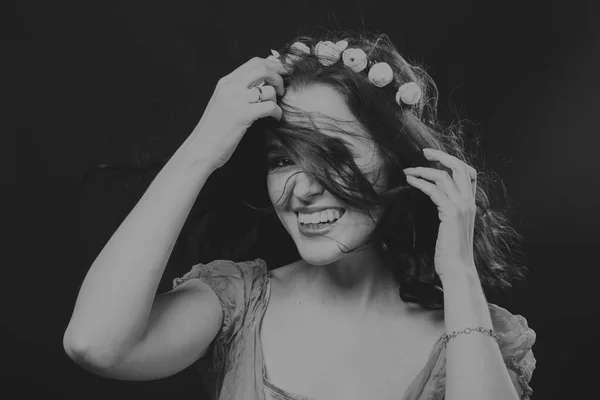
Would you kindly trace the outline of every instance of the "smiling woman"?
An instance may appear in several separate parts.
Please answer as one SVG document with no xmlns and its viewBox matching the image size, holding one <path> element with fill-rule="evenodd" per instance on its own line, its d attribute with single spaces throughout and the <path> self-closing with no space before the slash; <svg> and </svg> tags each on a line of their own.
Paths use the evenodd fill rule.
<svg viewBox="0 0 600 400">
<path fill-rule="evenodd" d="M 348 152 L 346 159 L 350 159 L 360 171 L 360 176 L 369 176 L 376 179 L 364 186 L 369 188 L 376 187 L 381 191 L 384 187 L 382 172 L 383 160 L 375 145 L 364 132 L 353 132 L 349 134 L 339 130 L 330 131 L 322 118 L 314 122 L 320 134 L 312 134 L 313 139 L 305 144 L 305 149 L 285 141 L 290 139 L 285 136 L 286 123 L 294 126 L 301 125 L 304 120 L 303 113 L 307 114 L 309 119 L 312 112 L 333 120 L 340 126 L 359 127 L 360 125 L 346 104 L 345 98 L 331 86 L 314 84 L 303 88 L 288 89 L 282 101 L 286 120 L 280 130 L 272 133 L 267 129 L 265 133 L 267 148 L 276 147 L 271 144 L 275 139 L 280 142 L 280 153 L 307 152 L 301 157 L 289 154 L 299 162 L 290 162 L 287 166 L 269 165 L 267 177 L 267 186 L 270 199 L 282 224 L 294 242 L 302 259 L 311 265 L 333 264 L 332 252 L 339 252 L 339 259 L 350 249 L 363 245 L 369 240 L 368 236 L 374 229 L 376 222 L 367 211 L 353 209 L 350 201 L 344 203 L 344 194 L 338 189 L 326 190 L 324 185 L 313 181 L 302 164 L 316 165 L 320 152 L 324 152 L 322 160 L 328 157 L 341 161 L 343 156 L 325 154 L 336 147 L 326 141 L 338 141 L 338 152 Z M 331 170 L 326 165 L 316 167 L 321 169 L 318 173 L 328 178 L 324 173 Z M 323 236 L 330 240 L 305 240 L 306 237 Z M 298 110 L 295 115 L 288 115 L 288 109 Z M 338 185 L 342 182 L 331 182 L 330 186 Z M 283 151 L 284 146 L 292 149 Z M 320 222 L 333 221 L 328 224 Z M 343 269 L 348 270 L 348 264 Z M 344 247 L 340 253 L 340 246 Z M 356 155 L 347 157 L 352 153 Z M 286 187 L 291 189 L 286 192 Z"/>
<path fill-rule="evenodd" d="M 101 374 L 122 379 L 153 379 L 171 375 L 196 361 L 214 399 L 381 399 L 479 400 L 493 394 L 502 398 L 528 398 L 532 391 L 529 384 L 536 363 L 532 350 L 536 335 L 524 318 L 487 301 L 484 292 L 509 290 L 514 279 L 522 279 L 527 270 L 512 259 L 521 240 L 503 212 L 491 209 L 491 177 L 483 173 L 474 153 L 467 151 L 461 125 L 444 126 L 437 117 L 437 89 L 431 77 L 420 67 L 400 55 L 387 36 L 343 31 L 294 38 L 266 60 L 255 58 L 221 79 L 198 127 L 163 168 L 142 199 L 97 258 L 83 285 L 64 343 L 76 360 Z M 208 212 L 210 219 L 197 240 L 210 246 L 200 258 L 212 261 L 193 265 L 189 272 L 173 281 L 173 291 L 153 297 L 164 266 L 185 219 L 195 227 L 193 205 L 200 191 L 196 207 L 218 190 Z M 233 239 L 248 231 L 246 246 L 238 246 Z M 235 252 L 225 253 L 225 237 Z M 107 282 L 124 282 L 114 289 Z"/>
</svg>

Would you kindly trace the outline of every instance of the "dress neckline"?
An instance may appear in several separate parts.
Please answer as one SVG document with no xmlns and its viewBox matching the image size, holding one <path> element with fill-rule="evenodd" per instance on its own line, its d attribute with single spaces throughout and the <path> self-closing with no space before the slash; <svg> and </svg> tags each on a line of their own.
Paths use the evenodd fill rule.
<svg viewBox="0 0 600 400">
<path fill-rule="evenodd" d="M 257 339 L 259 343 L 258 347 L 260 352 L 260 356 L 262 372 L 262 380 L 264 386 L 286 400 L 314 400 L 310 398 L 296 393 L 289 392 L 273 384 L 267 377 L 266 364 L 264 360 L 261 335 L 263 319 L 271 299 L 271 278 L 272 280 L 271 270 L 267 270 L 266 287 L 266 298 L 258 326 Z M 439 348 L 445 333 L 445 331 L 433 345 L 428 358 L 424 366 L 415 377 L 404 393 L 402 399 L 404 400 L 409 391 L 423 375 L 427 367 Z"/>
</svg>

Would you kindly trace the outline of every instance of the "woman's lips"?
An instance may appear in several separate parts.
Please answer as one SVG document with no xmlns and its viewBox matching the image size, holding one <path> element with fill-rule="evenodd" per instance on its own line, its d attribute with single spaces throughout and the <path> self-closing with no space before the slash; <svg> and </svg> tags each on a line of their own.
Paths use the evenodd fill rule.
<svg viewBox="0 0 600 400">
<path fill-rule="evenodd" d="M 342 213 L 338 219 L 320 228 L 312 228 L 308 226 L 314 224 L 304 224 L 300 223 L 297 211 L 295 214 L 297 218 L 298 228 L 299 231 L 306 236 L 320 236 L 332 230 L 338 222 L 342 219 L 345 214 L 345 209 L 342 209 Z"/>
</svg>

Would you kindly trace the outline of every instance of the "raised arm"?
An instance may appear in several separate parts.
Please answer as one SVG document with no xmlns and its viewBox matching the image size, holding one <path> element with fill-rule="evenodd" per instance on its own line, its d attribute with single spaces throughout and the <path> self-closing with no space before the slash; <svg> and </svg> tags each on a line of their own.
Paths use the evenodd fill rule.
<svg viewBox="0 0 600 400">
<path fill-rule="evenodd" d="M 276 94 L 284 95 L 283 80 L 279 74 L 285 71 L 280 61 L 253 58 L 220 80 L 200 121 L 192 133 L 158 174 L 142 197 L 107 243 L 90 268 L 80 289 L 72 316 L 63 338 L 63 345 L 68 355 L 85 368 L 101 375 L 122 379 L 158 379 L 183 369 L 204 354 L 221 326 L 223 316 L 220 303 L 215 293 L 201 281 L 186 282 L 170 292 L 156 297 L 156 291 L 177 238 L 201 189 L 211 174 L 228 161 L 249 126 L 258 118 L 269 117 L 281 119 L 282 111 L 276 102 Z M 271 84 L 262 87 L 260 101 L 256 102 L 258 91 L 250 87 L 262 82 Z"/>
<path fill-rule="evenodd" d="M 177 238 L 199 192 L 213 170 L 209 163 L 188 158 L 185 143 L 161 170 L 137 204 L 110 239 L 92 265 L 81 287 L 70 322 L 64 335 L 63 344 L 69 356 L 89 369 L 104 370 L 128 358 L 141 356 L 139 348 L 148 351 L 144 361 L 156 360 L 161 353 L 167 358 L 182 357 L 181 368 L 198 358 L 213 339 L 221 323 L 221 307 L 212 290 L 200 282 L 189 282 L 163 295 L 156 296 L 157 288 Z M 136 363 L 141 369 L 145 363 Z"/>
</svg>

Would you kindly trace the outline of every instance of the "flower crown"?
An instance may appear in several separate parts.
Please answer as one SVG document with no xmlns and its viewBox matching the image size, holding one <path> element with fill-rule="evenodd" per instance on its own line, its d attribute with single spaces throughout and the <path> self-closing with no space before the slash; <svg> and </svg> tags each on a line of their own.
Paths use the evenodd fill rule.
<svg viewBox="0 0 600 400">
<path fill-rule="evenodd" d="M 331 66 L 338 62 L 341 57 L 345 66 L 358 73 L 364 70 L 368 64 L 368 56 L 361 48 L 348 48 L 348 43 L 345 39 L 335 43 L 328 41 L 319 41 L 314 48 L 314 53 L 321 64 L 325 66 Z M 393 71 L 389 64 L 385 62 L 377 62 L 368 70 L 368 78 L 371 83 L 378 87 L 384 87 L 393 81 Z M 422 94 L 421 88 L 414 82 L 407 82 L 400 86 L 397 91 L 395 98 L 398 105 L 406 104 L 413 105 L 419 102 Z M 299 42 L 295 42 L 290 47 L 300 53 L 311 55 L 311 50 L 306 44 Z M 303 57 L 293 54 L 286 55 L 286 63 L 291 64 Z M 276 50 L 271 50 L 272 54 L 268 59 L 276 59 L 280 58 L 280 54 Z"/>
</svg>

